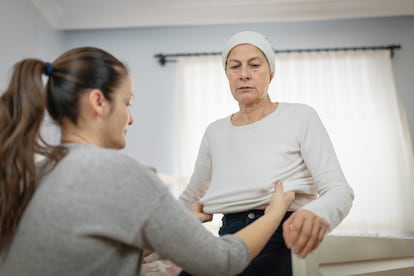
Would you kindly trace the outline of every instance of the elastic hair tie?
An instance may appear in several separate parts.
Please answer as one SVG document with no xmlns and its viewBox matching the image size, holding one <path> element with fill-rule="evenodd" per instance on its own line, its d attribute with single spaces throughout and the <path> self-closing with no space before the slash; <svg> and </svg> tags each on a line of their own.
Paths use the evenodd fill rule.
<svg viewBox="0 0 414 276">
<path fill-rule="evenodd" d="M 46 62 L 46 66 L 44 72 L 45 75 L 48 76 L 52 75 L 54 69 L 52 64 L 50 62 Z"/>
</svg>

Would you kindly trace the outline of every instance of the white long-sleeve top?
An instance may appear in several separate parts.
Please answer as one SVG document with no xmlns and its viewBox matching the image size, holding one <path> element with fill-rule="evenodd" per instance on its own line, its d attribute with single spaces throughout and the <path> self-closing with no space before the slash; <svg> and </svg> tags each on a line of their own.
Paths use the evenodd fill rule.
<svg viewBox="0 0 414 276">
<path fill-rule="evenodd" d="M 216 121 L 208 126 L 203 137 L 196 162 L 194 172 L 187 187 L 179 198 L 187 207 L 198 200 L 203 204 L 205 213 L 235 213 L 260 208 L 268 204 L 273 190 L 273 183 L 278 180 L 282 180 L 285 191 L 292 190 L 297 192 L 296 199 L 291 206 L 293 210 L 304 208 L 313 212 L 328 222 L 331 230 L 338 225 L 349 212 L 354 197 L 352 188 L 348 185 L 340 166 L 328 134 L 315 110 L 308 106 L 303 104 L 279 103 L 276 110 L 261 120 L 248 125 L 235 126 L 231 123 L 230 116 Z"/>
</svg>

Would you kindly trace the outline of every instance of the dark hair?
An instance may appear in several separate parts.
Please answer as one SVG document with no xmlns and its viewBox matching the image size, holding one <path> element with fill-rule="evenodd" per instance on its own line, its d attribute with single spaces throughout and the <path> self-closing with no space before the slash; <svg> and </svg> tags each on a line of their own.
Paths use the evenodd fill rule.
<svg viewBox="0 0 414 276">
<path fill-rule="evenodd" d="M 121 84 L 123 79 L 128 73 L 126 66 L 112 55 L 100 49 L 91 47 L 74 48 L 64 53 L 52 63 L 46 63 L 37 59 L 25 59 L 15 64 L 9 85 L 5 92 L 0 97 L 0 235 L 0 247 L 12 238 L 17 228 L 18 223 L 36 188 L 37 177 L 34 157 L 35 153 L 44 155 L 55 164 L 65 156 L 67 149 L 63 146 L 53 146 L 47 143 L 41 136 L 40 127 L 45 114 L 46 107 L 51 117 L 59 124 L 64 117 L 77 124 L 79 96 L 90 89 L 100 89 L 108 100 L 112 102 L 114 90 Z M 49 77 L 45 88 L 43 84 L 42 73 Z"/>
</svg>

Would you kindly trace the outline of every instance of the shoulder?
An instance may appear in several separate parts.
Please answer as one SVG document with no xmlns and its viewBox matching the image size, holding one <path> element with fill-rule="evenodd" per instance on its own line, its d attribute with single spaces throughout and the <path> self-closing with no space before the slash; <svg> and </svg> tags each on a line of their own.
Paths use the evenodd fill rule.
<svg viewBox="0 0 414 276">
<path fill-rule="evenodd" d="M 231 124 L 230 120 L 231 116 L 226 116 L 228 117 L 221 118 L 216 120 L 212 122 L 207 126 L 206 131 L 207 133 L 225 129 L 225 128 L 229 128 L 231 125 Z"/>
<path fill-rule="evenodd" d="M 101 148 L 91 145 L 68 145 L 69 152 L 67 156 L 62 160 L 65 164 L 65 168 L 72 168 L 78 170 L 86 170 L 92 173 L 101 172 L 101 174 L 109 174 L 115 177 L 124 174 L 125 177 L 132 176 L 136 176 L 150 170 L 148 167 L 143 165 L 136 159 L 118 150 Z"/>
<path fill-rule="evenodd" d="M 282 102 L 284 103 L 280 103 L 279 106 L 282 112 L 293 114 L 297 114 L 299 115 L 304 114 L 302 115 L 311 114 L 317 114 L 316 110 L 312 107 L 309 105 L 302 103 L 288 103 Z"/>
<path fill-rule="evenodd" d="M 317 112 L 315 108 L 309 105 L 301 103 L 281 103 L 279 107 L 280 107 L 281 120 L 289 124 L 290 128 L 296 127 L 302 129 L 307 129 L 316 127 L 318 128 L 322 123 L 320 117 Z"/>
<path fill-rule="evenodd" d="M 89 145 L 69 145 L 69 154 L 60 162 L 63 164 L 59 165 L 61 171 L 70 171 L 71 174 L 77 174 L 81 176 L 83 185 L 89 185 L 92 187 L 98 186 L 103 192 L 106 189 L 113 191 L 115 190 L 120 192 L 129 191 L 132 195 L 153 193 L 157 193 L 164 190 L 165 186 L 154 171 L 150 167 L 146 166 L 131 156 L 117 150 L 100 148 Z"/>
<path fill-rule="evenodd" d="M 118 150 L 102 148 L 91 145 L 79 144 L 75 145 L 68 145 L 69 152 L 68 157 L 69 158 L 76 160 L 80 162 L 91 162 L 91 165 L 96 164 L 103 165 L 107 162 L 112 163 L 131 163 L 135 165 L 139 163 L 137 160 Z"/>
</svg>

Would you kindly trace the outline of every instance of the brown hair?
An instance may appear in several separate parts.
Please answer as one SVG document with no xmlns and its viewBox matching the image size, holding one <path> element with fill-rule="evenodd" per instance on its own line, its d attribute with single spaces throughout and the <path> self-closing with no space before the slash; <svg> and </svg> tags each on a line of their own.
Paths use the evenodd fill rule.
<svg viewBox="0 0 414 276">
<path fill-rule="evenodd" d="M 91 47 L 74 48 L 64 53 L 52 63 L 46 63 L 37 59 L 25 59 L 15 64 L 9 85 L 5 92 L 0 97 L 0 235 L 0 247 L 12 238 L 17 228 L 18 223 L 36 188 L 37 177 L 34 156 L 35 152 L 44 155 L 55 164 L 65 156 L 67 149 L 63 146 L 53 146 L 47 143 L 41 136 L 40 127 L 45 114 L 46 107 L 51 117 L 59 124 L 63 118 L 69 118 L 73 123 L 77 123 L 79 96 L 89 89 L 100 89 L 106 98 L 111 102 L 113 92 L 121 83 L 123 79 L 128 73 L 126 66 L 112 55 L 100 49 Z M 45 88 L 43 84 L 42 73 L 49 77 Z"/>
</svg>

